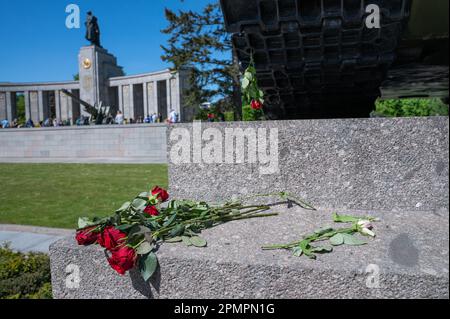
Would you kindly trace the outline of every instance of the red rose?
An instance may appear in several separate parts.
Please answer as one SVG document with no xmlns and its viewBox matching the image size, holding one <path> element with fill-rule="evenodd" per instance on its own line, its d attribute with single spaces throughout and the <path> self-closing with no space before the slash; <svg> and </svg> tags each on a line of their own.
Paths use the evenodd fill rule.
<svg viewBox="0 0 450 319">
<path fill-rule="evenodd" d="M 144 211 L 145 214 L 152 216 L 158 216 L 159 214 L 159 212 L 155 206 L 147 206 Z"/>
<path fill-rule="evenodd" d="M 98 236 L 99 235 L 93 231 L 97 228 L 95 227 L 90 227 L 79 231 L 76 234 L 76 239 L 79 245 L 82 245 L 86 246 L 91 245 L 97 242 Z"/>
<path fill-rule="evenodd" d="M 108 226 L 98 237 L 98 242 L 100 245 L 108 250 L 113 250 L 122 245 L 125 243 L 126 234 L 118 230 L 111 226 Z"/>
<path fill-rule="evenodd" d="M 251 108 L 254 110 L 261 110 L 262 108 L 262 103 L 260 101 L 256 100 L 252 100 L 251 104 Z"/>
<path fill-rule="evenodd" d="M 152 195 L 156 196 L 157 194 L 157 197 L 160 201 L 164 202 L 168 200 L 169 199 L 169 195 L 167 191 L 164 189 L 157 186 L 151 191 L 152 193 Z"/>
<path fill-rule="evenodd" d="M 126 246 L 119 249 L 112 251 L 112 254 L 108 261 L 111 267 L 117 272 L 121 275 L 124 275 L 126 272 L 134 267 L 136 263 L 136 253 L 134 249 Z"/>
</svg>

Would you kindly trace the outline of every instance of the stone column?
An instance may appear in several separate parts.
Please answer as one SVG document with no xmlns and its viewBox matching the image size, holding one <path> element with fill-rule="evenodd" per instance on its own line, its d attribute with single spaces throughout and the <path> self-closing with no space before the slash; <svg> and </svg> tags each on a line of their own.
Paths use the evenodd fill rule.
<svg viewBox="0 0 450 319">
<path fill-rule="evenodd" d="M 119 105 L 118 104 L 119 110 L 123 113 L 124 113 L 123 92 L 123 87 L 124 86 L 120 85 L 118 87 L 118 99 L 119 99 L 118 103 Z"/>
<path fill-rule="evenodd" d="M 169 115 L 172 108 L 173 108 L 172 105 L 171 87 L 170 78 L 166 80 L 167 102 L 167 114 Z"/>
<path fill-rule="evenodd" d="M 147 103 L 148 111 L 147 111 L 150 116 L 154 113 L 158 113 L 157 101 L 156 96 L 157 96 L 155 92 L 155 82 L 149 82 L 151 83 L 147 83 Z"/>
<path fill-rule="evenodd" d="M 31 120 L 31 114 L 30 97 L 30 93 L 29 91 L 25 91 L 24 93 L 25 109 L 25 114 L 26 120 L 27 122 L 30 118 Z"/>
<path fill-rule="evenodd" d="M 125 85 L 122 87 L 123 91 L 123 110 L 124 118 L 126 119 L 130 119 L 130 87 L 129 85 Z"/>
<path fill-rule="evenodd" d="M 71 102 L 71 98 L 67 95 L 61 91 L 59 92 L 60 96 L 60 99 L 61 121 L 65 121 L 69 119 L 70 118 L 69 114 L 71 107 L 72 103 Z"/>
<path fill-rule="evenodd" d="M 61 91 L 57 90 L 55 92 L 55 114 L 57 121 L 60 121 L 61 119 L 61 99 L 60 92 Z"/>
<path fill-rule="evenodd" d="M 159 82 L 155 81 L 153 83 L 153 107 L 154 113 L 155 113 L 159 116 L 160 111 L 159 109 L 158 92 L 158 83 Z"/>
<path fill-rule="evenodd" d="M 97 46 L 85 46 L 80 49 L 78 61 L 79 61 L 80 93 L 80 98 L 84 101 L 93 105 L 103 103 L 103 105 L 110 105 L 111 103 L 109 96 L 109 78 L 124 75 L 122 68 L 117 65 L 117 59 L 106 50 Z"/>
<path fill-rule="evenodd" d="M 73 101 L 72 97 L 68 96 L 66 96 L 67 98 L 67 119 L 70 120 L 71 125 L 73 125 L 74 124 L 76 120 L 74 117 L 74 109 L 75 103 L 73 103 Z M 73 94 L 74 93 L 72 90 L 68 90 L 69 92 Z"/>
<path fill-rule="evenodd" d="M 0 121 L 7 119 L 7 110 L 6 97 L 6 93 L 4 92 L 0 92 Z"/>
<path fill-rule="evenodd" d="M 31 119 L 34 123 L 36 126 L 39 122 L 39 105 L 38 92 L 36 91 L 30 91 L 29 94 L 29 99 L 30 115 Z"/>
<path fill-rule="evenodd" d="M 171 93 L 171 103 L 172 107 L 179 115 L 180 121 L 182 117 L 182 113 L 180 101 L 180 90 L 179 75 L 178 75 L 176 76 L 175 76 L 170 79 Z"/>
<path fill-rule="evenodd" d="M 145 81 L 145 83 L 143 83 L 143 99 L 144 103 L 143 105 L 144 113 L 144 119 L 148 114 L 149 116 L 149 111 L 148 94 L 148 85 Z"/>
<path fill-rule="evenodd" d="M 135 114 L 134 95 L 134 88 L 133 84 L 130 84 L 129 87 L 129 107 L 130 105 L 129 112 L 129 118 L 134 120 L 135 121 L 136 121 Z"/>
</svg>

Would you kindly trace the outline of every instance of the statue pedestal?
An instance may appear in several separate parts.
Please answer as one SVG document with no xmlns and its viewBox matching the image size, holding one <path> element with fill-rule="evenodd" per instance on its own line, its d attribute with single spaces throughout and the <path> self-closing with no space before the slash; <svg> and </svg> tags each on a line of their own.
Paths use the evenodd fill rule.
<svg viewBox="0 0 450 319">
<path fill-rule="evenodd" d="M 104 106 L 112 104 L 113 98 L 110 94 L 108 83 L 109 78 L 125 75 L 124 74 L 122 67 L 118 66 L 116 57 L 103 48 L 93 45 L 91 46 L 85 46 L 80 49 L 79 58 L 79 69 L 80 91 L 80 99 L 92 105 L 99 105 L 101 101 Z M 87 116 L 88 115 L 82 110 L 82 114 Z"/>
</svg>

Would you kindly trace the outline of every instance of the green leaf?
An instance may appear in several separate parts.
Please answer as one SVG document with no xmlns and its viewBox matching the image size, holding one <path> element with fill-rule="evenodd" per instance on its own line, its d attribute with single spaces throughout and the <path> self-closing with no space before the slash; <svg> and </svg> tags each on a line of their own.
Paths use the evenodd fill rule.
<svg viewBox="0 0 450 319">
<path fill-rule="evenodd" d="M 170 233 L 170 237 L 175 237 L 183 234 L 185 229 L 186 228 L 182 225 L 177 225 Z"/>
<path fill-rule="evenodd" d="M 150 194 L 148 192 L 144 192 L 142 193 L 137 197 L 145 198 L 149 198 L 150 196 Z"/>
<path fill-rule="evenodd" d="M 163 227 L 167 227 L 171 225 L 175 220 L 177 216 L 177 215 L 175 212 L 163 225 Z"/>
<path fill-rule="evenodd" d="M 129 238 L 139 236 L 143 236 L 147 234 L 151 234 L 152 232 L 150 231 L 152 230 L 147 227 L 139 225 L 137 225 L 137 224 L 133 226 L 129 232 L 128 235 Z"/>
<path fill-rule="evenodd" d="M 337 234 L 331 238 L 330 239 L 330 243 L 334 246 L 339 246 L 344 244 L 344 237 L 341 233 Z"/>
<path fill-rule="evenodd" d="M 293 248 L 293 255 L 296 257 L 301 257 L 303 255 L 303 251 L 301 247 L 297 247 Z"/>
<path fill-rule="evenodd" d="M 116 226 L 115 228 L 120 231 L 125 232 L 127 232 L 135 225 L 131 224 L 122 224 L 124 225 Z"/>
<path fill-rule="evenodd" d="M 344 244 L 352 246 L 356 246 L 365 245 L 368 243 L 366 242 L 361 240 L 356 237 L 356 236 L 348 234 L 343 234 L 344 240 Z"/>
<path fill-rule="evenodd" d="M 123 204 L 116 212 L 121 212 L 125 211 L 129 207 L 131 203 L 129 202 L 127 202 Z"/>
<path fill-rule="evenodd" d="M 310 258 L 311 259 L 316 259 L 316 257 L 311 250 L 310 245 L 310 240 L 303 240 L 300 244 L 299 246 L 302 250 L 304 255 Z"/>
<path fill-rule="evenodd" d="M 164 242 L 169 243 L 177 243 L 182 241 L 182 237 L 181 236 L 177 236 L 177 237 L 170 238 L 166 240 L 164 240 Z"/>
<path fill-rule="evenodd" d="M 191 246 L 194 244 L 191 242 L 191 238 L 187 236 L 182 236 L 181 238 L 183 243 L 187 246 Z"/>
<path fill-rule="evenodd" d="M 340 215 L 337 213 L 333 213 L 333 218 L 334 222 L 339 223 L 352 223 L 357 222 L 361 219 L 356 217 L 347 215 Z"/>
<path fill-rule="evenodd" d="M 207 241 L 204 239 L 198 236 L 195 236 L 190 238 L 191 243 L 196 247 L 206 247 L 207 245 Z"/>
<path fill-rule="evenodd" d="M 316 229 L 315 234 L 316 234 L 320 236 L 331 232 L 335 230 L 332 228 L 322 228 L 317 230 Z"/>
<path fill-rule="evenodd" d="M 319 253 L 331 253 L 333 251 L 333 247 L 325 246 L 319 246 L 321 247 L 316 247 L 312 248 L 312 252 Z"/>
<path fill-rule="evenodd" d="M 78 220 L 78 229 L 83 229 L 90 226 L 94 225 L 94 224 L 89 218 L 85 217 L 80 217 Z"/>
<path fill-rule="evenodd" d="M 250 84 L 250 82 L 248 78 L 243 78 L 242 83 L 242 87 L 244 90 L 248 88 Z"/>
<path fill-rule="evenodd" d="M 156 254 L 152 253 L 151 253 L 146 256 L 142 256 L 140 259 L 140 271 L 142 276 L 144 280 L 145 281 L 149 280 L 153 275 L 155 272 L 158 266 L 158 260 Z"/>
<path fill-rule="evenodd" d="M 138 210 L 143 210 L 147 207 L 148 201 L 141 199 L 142 198 L 138 198 L 134 200 L 132 204 L 135 209 Z"/>
<path fill-rule="evenodd" d="M 136 253 L 139 255 L 145 255 L 149 253 L 153 250 L 153 247 L 149 242 L 145 241 L 136 249 Z"/>
</svg>

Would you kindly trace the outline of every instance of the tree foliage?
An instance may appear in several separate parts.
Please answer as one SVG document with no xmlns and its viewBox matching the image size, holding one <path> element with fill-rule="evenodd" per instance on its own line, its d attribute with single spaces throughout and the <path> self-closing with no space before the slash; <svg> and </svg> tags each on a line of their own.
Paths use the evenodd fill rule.
<svg viewBox="0 0 450 319">
<path fill-rule="evenodd" d="M 389 100 L 377 101 L 375 115 L 387 117 L 415 117 L 438 116 L 448 116 L 449 112 L 448 106 L 443 103 L 440 99 L 425 99 L 412 98 L 408 99 L 397 99 Z"/>
<path fill-rule="evenodd" d="M 190 86 L 184 93 L 187 105 L 196 106 L 206 102 L 216 102 L 222 100 L 231 102 L 226 106 L 233 108 L 238 112 L 241 104 L 239 67 L 232 55 L 232 44 L 230 35 L 226 32 L 222 14 L 218 2 L 206 6 L 201 12 L 187 11 L 176 12 L 166 9 L 165 15 L 169 25 L 161 32 L 170 35 L 167 45 L 161 46 L 164 51 L 163 61 L 172 63 L 175 70 L 190 68 Z"/>
</svg>

